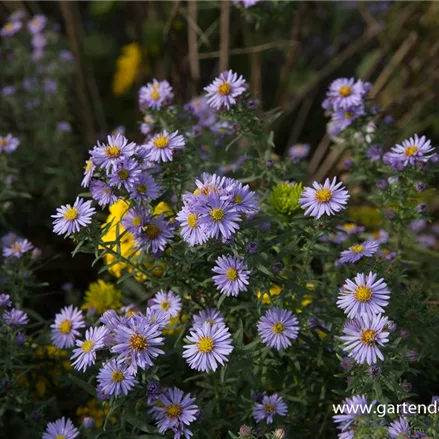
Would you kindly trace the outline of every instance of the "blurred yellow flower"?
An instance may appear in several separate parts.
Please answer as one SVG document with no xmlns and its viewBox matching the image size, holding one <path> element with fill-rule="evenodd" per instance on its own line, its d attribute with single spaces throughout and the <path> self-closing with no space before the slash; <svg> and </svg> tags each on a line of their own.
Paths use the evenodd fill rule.
<svg viewBox="0 0 439 439">
<path fill-rule="evenodd" d="M 96 282 L 90 284 L 88 289 L 85 294 L 84 305 L 83 303 L 82 309 L 87 309 L 94 308 L 98 314 L 102 314 L 106 311 L 112 309 L 118 310 L 121 306 L 121 290 L 116 289 L 114 285 L 100 279 Z"/>
<path fill-rule="evenodd" d="M 265 292 L 263 293 L 258 289 L 256 293 L 258 299 L 262 298 L 261 300 L 263 304 L 270 304 L 271 302 L 271 296 L 276 296 L 280 294 L 283 288 L 282 286 L 273 283 L 270 288 L 269 293 Z"/>
<path fill-rule="evenodd" d="M 375 207 L 369 206 L 363 205 L 365 206 L 359 206 L 353 207 L 348 210 L 348 214 L 353 220 L 357 221 L 362 224 L 368 226 L 375 225 L 379 225 L 381 222 L 381 217 L 377 208 Z"/>
<path fill-rule="evenodd" d="M 110 409 L 110 407 L 106 405 L 101 406 L 96 398 L 92 398 L 87 402 L 86 406 L 78 407 L 75 414 L 79 417 L 79 421 L 82 422 L 85 417 L 90 417 L 94 419 L 96 428 L 101 428 Z M 110 416 L 109 421 L 114 424 L 116 422 L 116 418 L 114 416 Z"/>
<path fill-rule="evenodd" d="M 141 50 L 138 43 L 132 43 L 122 47 L 120 55 L 116 62 L 116 69 L 113 80 L 113 91 L 114 95 L 119 96 L 127 92 L 134 84 L 140 72 L 141 60 Z"/>
</svg>

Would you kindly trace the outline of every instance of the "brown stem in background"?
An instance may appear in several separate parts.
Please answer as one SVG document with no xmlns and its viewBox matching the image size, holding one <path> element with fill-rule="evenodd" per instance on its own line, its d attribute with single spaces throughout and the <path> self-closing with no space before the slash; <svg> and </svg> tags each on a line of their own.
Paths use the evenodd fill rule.
<svg viewBox="0 0 439 439">
<path fill-rule="evenodd" d="M 191 76 L 192 82 L 192 94 L 196 93 L 198 84 L 200 77 L 200 71 L 199 64 L 197 35 L 196 31 L 197 21 L 197 2 L 194 0 L 188 2 L 188 40 L 189 62 Z"/>
<path fill-rule="evenodd" d="M 289 98 L 287 91 L 290 75 L 292 68 L 294 60 L 297 56 L 299 51 L 300 45 L 299 39 L 300 33 L 300 28 L 302 13 L 302 6 L 298 2 L 291 33 L 291 40 L 296 43 L 291 47 L 285 58 L 285 61 L 280 73 L 279 86 L 277 91 L 275 100 L 276 106 L 283 107 L 285 103 Z"/>
<path fill-rule="evenodd" d="M 227 70 L 229 61 L 230 31 L 230 0 L 225 0 L 221 2 L 220 30 L 219 61 L 219 71 L 220 73 Z"/>
<path fill-rule="evenodd" d="M 86 141 L 90 146 L 94 144 L 96 139 L 96 132 L 93 119 L 93 114 L 91 110 L 90 103 L 87 94 L 84 76 L 84 69 L 77 30 L 78 17 L 76 17 L 73 8 L 73 2 L 60 1 L 60 7 L 66 27 L 66 31 L 70 47 L 75 59 L 76 69 L 76 89 L 81 108 L 80 115 L 82 118 L 85 129 Z"/>
</svg>

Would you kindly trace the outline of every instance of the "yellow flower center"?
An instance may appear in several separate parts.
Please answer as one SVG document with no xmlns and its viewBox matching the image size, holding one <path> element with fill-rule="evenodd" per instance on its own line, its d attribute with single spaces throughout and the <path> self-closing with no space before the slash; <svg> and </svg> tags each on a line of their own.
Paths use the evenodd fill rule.
<svg viewBox="0 0 439 439">
<path fill-rule="evenodd" d="M 150 94 L 150 98 L 154 100 L 158 100 L 160 97 L 160 93 L 157 89 L 155 90 Z"/>
<path fill-rule="evenodd" d="M 238 204 L 242 203 L 243 199 L 242 196 L 238 195 L 237 194 L 234 198 L 234 202 L 237 204 Z"/>
<path fill-rule="evenodd" d="M 161 310 L 162 309 L 165 311 L 169 310 L 170 306 L 170 305 L 169 301 L 163 301 L 160 306 L 161 306 Z"/>
<path fill-rule="evenodd" d="M 55 435 L 55 439 L 66 439 L 66 436 L 61 434 L 56 436 Z"/>
<path fill-rule="evenodd" d="M 276 322 L 272 327 L 273 332 L 276 334 L 282 334 L 285 330 L 285 325 L 281 322 Z"/>
<path fill-rule="evenodd" d="M 119 147 L 115 146 L 107 145 L 107 146 L 105 149 L 105 155 L 109 158 L 118 158 L 121 154 L 121 150 Z"/>
<path fill-rule="evenodd" d="M 215 208 L 211 210 L 210 214 L 211 218 L 215 221 L 220 221 L 224 218 L 225 214 L 223 210 L 219 208 Z"/>
<path fill-rule="evenodd" d="M 61 334 L 66 334 L 70 333 L 72 326 L 72 322 L 69 320 L 65 320 L 61 322 L 58 328 L 59 332 L 63 333 Z"/>
<path fill-rule="evenodd" d="M 152 240 L 157 238 L 160 233 L 160 228 L 157 226 L 153 224 L 151 224 L 144 227 L 145 231 L 145 232 L 148 238 L 148 239 Z"/>
<path fill-rule="evenodd" d="M 147 192 L 147 188 L 146 185 L 138 185 L 137 188 L 137 192 L 140 193 L 145 193 Z"/>
<path fill-rule="evenodd" d="M 346 86 L 341 87 L 339 91 L 339 95 L 342 97 L 346 97 L 350 95 L 351 95 L 352 91 L 351 87 L 346 85 Z"/>
<path fill-rule="evenodd" d="M 354 253 L 360 253 L 364 251 L 364 246 L 362 245 L 356 245 L 351 247 L 351 251 Z"/>
<path fill-rule="evenodd" d="M 148 344 L 146 340 L 146 336 L 138 335 L 140 334 L 136 334 L 132 336 L 131 335 L 130 341 L 129 341 L 131 349 L 137 352 L 139 352 L 145 350 L 148 346 Z"/>
<path fill-rule="evenodd" d="M 144 118 L 144 122 L 147 123 L 151 123 L 152 121 L 152 119 L 150 115 L 145 115 Z"/>
<path fill-rule="evenodd" d="M 331 200 L 333 194 L 331 190 L 327 189 L 321 189 L 316 192 L 315 197 L 318 202 L 323 203 L 330 201 L 330 198 Z"/>
<path fill-rule="evenodd" d="M 176 403 L 173 403 L 166 407 L 165 411 L 168 418 L 176 418 L 182 415 L 182 409 L 180 405 Z"/>
<path fill-rule="evenodd" d="M 124 374 L 120 371 L 119 370 L 115 370 L 112 374 L 112 381 L 117 383 L 121 382 L 124 378 Z"/>
<path fill-rule="evenodd" d="M 346 231 L 351 231 L 355 229 L 356 225 L 352 223 L 346 223 L 348 224 L 344 224 L 344 226 L 343 226 Z"/>
<path fill-rule="evenodd" d="M 91 351 L 93 348 L 95 344 L 96 343 L 92 340 L 87 340 L 83 342 L 81 347 L 82 351 L 87 353 Z"/>
<path fill-rule="evenodd" d="M 273 404 L 265 404 L 263 408 L 264 412 L 269 413 L 273 413 L 275 410 L 275 405 Z"/>
<path fill-rule="evenodd" d="M 372 295 L 372 291 L 369 287 L 363 286 L 359 286 L 356 290 L 354 294 L 355 299 L 360 302 L 367 302 L 371 299 Z"/>
<path fill-rule="evenodd" d="M 141 224 L 141 220 L 140 216 L 137 216 L 132 219 L 132 224 L 133 226 L 137 226 Z"/>
<path fill-rule="evenodd" d="M 198 215 L 194 213 L 192 213 L 188 215 L 187 220 L 188 225 L 193 228 L 196 227 L 197 223 Z"/>
<path fill-rule="evenodd" d="M 231 268 L 226 271 L 226 277 L 230 280 L 234 281 L 238 279 L 238 273 L 236 269 Z"/>
<path fill-rule="evenodd" d="M 361 341 L 365 344 L 370 346 L 375 344 L 376 333 L 374 330 L 370 329 L 366 330 L 361 332 Z"/>
<path fill-rule="evenodd" d="M 12 251 L 12 252 L 16 253 L 20 252 L 21 249 L 23 245 L 22 243 L 16 243 L 14 244 L 10 247 Z"/>
<path fill-rule="evenodd" d="M 0 148 L 1 148 L 7 145 L 8 142 L 7 142 L 6 138 L 0 136 Z"/>
<path fill-rule="evenodd" d="M 229 83 L 225 82 L 224 82 L 219 86 L 218 91 L 221 95 L 226 96 L 230 94 L 231 92 L 231 86 Z"/>
<path fill-rule="evenodd" d="M 197 344 L 198 350 L 203 353 L 210 353 L 214 348 L 214 343 L 212 338 L 210 337 L 202 337 L 198 343 Z"/>
<path fill-rule="evenodd" d="M 84 168 L 85 171 L 88 172 L 92 169 L 93 165 L 93 164 L 92 160 L 87 160 L 86 165 Z"/>
<path fill-rule="evenodd" d="M 14 25 L 11 23 L 7 23 L 5 26 L 5 30 L 9 30 L 8 31 L 13 29 Z"/>
<path fill-rule="evenodd" d="M 64 214 L 64 218 L 67 220 L 71 221 L 75 220 L 78 216 L 79 213 L 77 209 L 68 205 L 68 209 L 67 210 Z"/>
<path fill-rule="evenodd" d="M 409 157 L 411 157 L 415 155 L 418 150 L 417 146 L 413 145 L 409 146 L 405 149 L 405 155 Z"/>
<path fill-rule="evenodd" d="M 345 112 L 344 115 L 345 119 L 349 119 L 353 117 L 353 112 Z"/>
<path fill-rule="evenodd" d="M 129 176 L 129 171 L 125 169 L 123 169 L 118 172 L 118 177 L 122 180 L 127 180 Z"/>
<path fill-rule="evenodd" d="M 167 147 L 169 143 L 169 138 L 165 136 L 161 135 L 160 135 L 154 139 L 153 142 L 154 146 L 159 149 L 163 149 Z"/>
</svg>

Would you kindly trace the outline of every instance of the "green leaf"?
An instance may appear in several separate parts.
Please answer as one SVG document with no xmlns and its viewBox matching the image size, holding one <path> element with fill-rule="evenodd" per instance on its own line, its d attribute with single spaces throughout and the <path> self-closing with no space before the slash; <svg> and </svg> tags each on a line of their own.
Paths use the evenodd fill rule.
<svg viewBox="0 0 439 439">
<path fill-rule="evenodd" d="M 79 387 L 89 394 L 95 397 L 96 395 L 96 391 L 94 387 L 92 385 L 85 381 L 73 375 L 68 375 L 67 377 L 71 382 Z"/>
</svg>

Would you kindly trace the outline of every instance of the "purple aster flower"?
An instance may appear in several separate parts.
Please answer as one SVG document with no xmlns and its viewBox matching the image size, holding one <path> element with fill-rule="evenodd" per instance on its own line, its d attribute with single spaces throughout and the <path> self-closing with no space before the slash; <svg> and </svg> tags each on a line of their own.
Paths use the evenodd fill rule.
<svg viewBox="0 0 439 439">
<path fill-rule="evenodd" d="M 212 132 L 217 136 L 219 136 L 219 138 L 215 146 L 220 147 L 218 146 L 222 146 L 222 138 L 228 135 L 234 134 L 233 133 L 233 126 L 231 122 L 227 121 L 219 121 L 210 127 Z"/>
<path fill-rule="evenodd" d="M 15 94 L 16 90 L 17 89 L 13 86 L 5 86 L 0 90 L 0 94 L 3 96 L 12 96 Z"/>
<path fill-rule="evenodd" d="M 368 413 L 367 410 L 370 406 L 365 395 L 355 395 L 351 398 L 346 398 L 341 406 L 342 410 L 342 414 L 338 414 L 333 416 L 334 422 L 340 424 L 337 428 L 344 432 L 361 416 Z M 346 436 L 346 439 L 349 437 L 353 439 L 353 432 L 351 436 Z M 339 434 L 339 439 L 342 437 Z"/>
<path fill-rule="evenodd" d="M 381 376 L 382 374 L 382 370 L 381 366 L 377 365 L 373 365 L 369 367 L 368 374 L 370 378 L 375 379 Z"/>
<path fill-rule="evenodd" d="M 9 21 L 1 28 L 0 32 L 0 36 L 5 37 L 10 37 L 16 34 L 22 27 L 22 23 L 18 21 Z"/>
<path fill-rule="evenodd" d="M 388 220 L 392 220 L 396 218 L 396 213 L 394 209 L 385 209 L 383 213 L 384 218 Z"/>
<path fill-rule="evenodd" d="M 18 345 L 24 345 L 26 343 L 27 339 L 27 337 L 22 333 L 20 332 L 16 334 L 15 339 L 15 343 Z"/>
<path fill-rule="evenodd" d="M 23 311 L 15 308 L 11 308 L 13 309 L 3 311 L 3 316 L 2 316 L 4 321 L 8 326 L 15 327 L 25 326 L 29 321 L 27 314 Z"/>
<path fill-rule="evenodd" d="M 310 145 L 308 144 L 296 144 L 291 146 L 288 150 L 288 155 L 290 159 L 291 159 L 293 163 L 297 163 L 302 159 L 307 157 L 310 151 Z"/>
<path fill-rule="evenodd" d="M 3 256 L 6 258 L 13 258 L 18 259 L 22 257 L 26 253 L 33 250 L 34 246 L 27 239 L 23 239 L 19 238 L 12 243 L 9 247 L 5 246 L 3 249 Z"/>
<path fill-rule="evenodd" d="M 100 206 L 113 205 L 118 199 L 118 198 L 113 189 L 106 183 L 102 181 L 98 180 L 91 180 L 90 185 L 90 191 L 93 199 L 97 201 Z"/>
<path fill-rule="evenodd" d="M 11 299 L 10 301 L 10 296 L 7 294 L 0 294 L 0 308 L 7 308 L 11 306 L 12 304 Z"/>
<path fill-rule="evenodd" d="M 144 247 L 149 252 L 156 253 L 164 250 L 170 239 L 174 238 L 171 225 L 165 220 L 163 214 L 154 217 L 152 216 L 145 218 L 143 227 L 140 232 L 134 234 L 136 241 L 137 247 Z"/>
<path fill-rule="evenodd" d="M 377 280 L 377 275 L 371 272 L 368 274 L 360 273 L 355 276 L 354 281 L 347 279 L 346 282 L 340 290 L 337 303 L 338 307 L 344 310 L 348 317 L 352 319 L 362 314 L 367 314 L 370 316 L 384 312 L 383 307 L 387 306 L 389 302 L 389 298 L 391 293 L 383 279 Z"/>
<path fill-rule="evenodd" d="M 108 172 L 111 170 L 116 170 L 118 164 L 126 158 L 130 157 L 134 154 L 137 147 L 135 143 L 133 142 L 128 143 L 128 139 L 119 133 L 115 136 L 107 136 L 107 144 L 102 144 L 99 142 L 90 152 L 94 165 L 104 169 Z"/>
<path fill-rule="evenodd" d="M 247 243 L 245 247 L 245 250 L 247 254 L 256 254 L 258 251 L 258 243 L 254 241 L 251 241 Z"/>
<path fill-rule="evenodd" d="M 340 262 L 343 263 L 355 263 L 363 257 L 370 257 L 377 252 L 379 246 L 379 242 L 371 240 L 367 240 L 360 244 L 352 246 L 347 250 L 346 250 L 341 253 Z"/>
<path fill-rule="evenodd" d="M 145 136 L 149 135 L 152 131 L 152 128 L 154 124 L 154 120 L 152 116 L 150 114 L 146 114 L 143 118 L 143 122 L 141 123 L 140 128 L 141 133 L 145 135 Z"/>
<path fill-rule="evenodd" d="M 255 6 L 260 0 L 233 0 L 233 3 L 236 5 L 240 5 L 247 9 L 248 8 Z"/>
<path fill-rule="evenodd" d="M 96 167 L 91 158 L 90 160 L 87 160 L 85 165 L 84 168 L 84 176 L 82 181 L 81 184 L 82 187 L 88 187 L 93 176 L 94 170 L 95 172 Z"/>
<path fill-rule="evenodd" d="M 350 357 L 344 357 L 340 363 L 341 368 L 347 371 L 351 371 L 355 366 L 356 363 L 354 359 Z"/>
<path fill-rule="evenodd" d="M 58 131 L 66 133 L 72 132 L 71 131 L 72 128 L 70 123 L 66 121 L 61 121 L 57 123 L 56 127 Z"/>
<path fill-rule="evenodd" d="M 153 401 L 157 400 L 160 395 L 162 390 L 159 382 L 154 380 L 149 382 L 148 383 L 146 387 L 146 392 L 148 399 L 148 404 L 152 404 Z"/>
<path fill-rule="evenodd" d="M 427 212 L 428 208 L 427 204 L 425 203 L 419 203 L 416 208 L 417 212 L 421 214 L 423 214 Z"/>
<path fill-rule="evenodd" d="M 340 108 L 343 109 L 361 106 L 363 103 L 364 97 L 368 90 L 364 86 L 365 84 L 360 80 L 355 81 L 355 78 L 339 78 L 331 83 L 327 94 L 330 106 L 335 110 Z"/>
<path fill-rule="evenodd" d="M 95 419 L 91 417 L 84 417 L 82 424 L 85 429 L 90 429 L 94 428 L 95 424 Z"/>
<path fill-rule="evenodd" d="M 298 336 L 299 330 L 298 318 L 289 310 L 282 309 L 275 307 L 266 312 L 266 314 L 259 319 L 258 325 L 258 332 L 263 342 L 272 348 L 276 348 L 278 350 L 288 348 L 292 344 L 291 340 L 295 340 Z"/>
<path fill-rule="evenodd" d="M 346 223 L 341 226 L 336 227 L 348 235 L 355 235 L 361 233 L 365 231 L 365 228 L 362 226 L 358 226 L 357 224 L 353 223 Z"/>
<path fill-rule="evenodd" d="M 332 215 L 344 209 L 348 199 L 350 197 L 344 186 L 342 186 L 342 182 L 337 183 L 337 179 L 335 176 L 331 184 L 329 178 L 326 179 L 324 184 L 322 185 L 316 182 L 313 183 L 313 188 L 307 187 L 305 188 L 299 201 L 299 203 L 304 211 L 306 208 L 305 215 L 310 215 L 318 219 L 323 215 Z"/>
<path fill-rule="evenodd" d="M 44 35 L 40 33 L 41 34 L 35 34 L 32 39 L 31 42 L 32 46 L 36 49 L 43 49 L 47 44 L 47 39 Z"/>
<path fill-rule="evenodd" d="M 251 214 L 256 213 L 259 209 L 256 200 L 256 196 L 255 192 L 251 191 L 249 185 L 243 185 L 233 180 L 233 182 L 225 188 L 225 194 L 221 198 L 225 199 L 231 203 L 231 205 L 235 207 L 236 212 L 240 213 Z"/>
<path fill-rule="evenodd" d="M 225 321 L 223 316 L 217 309 L 213 308 L 209 308 L 209 309 L 201 311 L 193 316 L 194 321 L 193 322 L 193 329 L 197 329 L 202 327 L 204 323 L 208 322 L 211 326 L 216 325 L 220 326 L 221 325 L 225 325 Z"/>
<path fill-rule="evenodd" d="M 28 29 L 32 34 L 36 34 L 41 32 L 44 28 L 46 25 L 47 21 L 47 17 L 43 15 L 35 15 L 28 23 Z"/>
<path fill-rule="evenodd" d="M 182 135 L 178 135 L 178 131 L 169 134 L 165 129 L 164 131 L 152 137 L 152 138 L 143 148 L 145 152 L 145 159 L 158 163 L 172 161 L 173 157 L 174 151 L 184 149 L 185 147 L 185 140 Z"/>
<path fill-rule="evenodd" d="M 159 290 L 151 301 L 152 305 L 149 307 L 153 310 L 161 311 L 168 314 L 172 317 L 176 317 L 179 315 L 182 308 L 181 300 L 180 296 L 176 295 L 172 290 L 166 292 Z"/>
<path fill-rule="evenodd" d="M 60 313 L 56 314 L 54 323 L 50 326 L 52 327 L 51 336 L 52 343 L 59 349 L 70 348 L 75 345 L 76 338 L 80 336 L 78 329 L 85 327 L 85 324 L 82 312 L 77 308 L 71 305 L 63 308 Z"/>
<path fill-rule="evenodd" d="M 5 153 L 9 154 L 15 151 L 19 145 L 20 143 L 19 139 L 15 137 L 14 137 L 10 134 L 9 134 L 5 137 L 0 136 L 0 153 L 4 152 Z"/>
<path fill-rule="evenodd" d="M 138 383 L 133 374 L 128 371 L 128 365 L 121 363 L 119 363 L 115 360 L 111 360 L 106 363 L 103 366 L 100 370 L 97 376 L 97 381 L 98 381 L 100 390 L 105 394 L 117 397 L 122 393 L 125 395 Z"/>
<path fill-rule="evenodd" d="M 154 200 L 158 198 L 160 194 L 160 188 L 155 179 L 147 172 L 145 171 L 137 176 L 137 179 L 130 191 L 130 198 L 139 201 L 147 201 Z"/>
<path fill-rule="evenodd" d="M 63 50 L 59 52 L 59 59 L 63 61 L 69 62 L 73 62 L 74 58 L 72 53 L 68 50 Z"/>
<path fill-rule="evenodd" d="M 71 360 L 75 360 L 71 365 L 77 370 L 85 372 L 88 367 L 96 362 L 96 351 L 105 347 L 105 338 L 107 334 L 107 329 L 104 325 L 96 328 L 89 328 L 86 332 L 84 341 L 76 340 L 76 344 L 78 347 L 73 350 L 73 355 L 71 356 Z"/>
<path fill-rule="evenodd" d="M 217 238 L 222 237 L 226 239 L 230 238 L 239 228 L 238 222 L 242 220 L 236 209 L 236 206 L 225 200 L 222 200 L 217 193 L 211 192 L 206 198 L 205 203 L 196 207 L 196 211 L 199 215 L 200 226 L 202 226 L 209 238 Z"/>
<path fill-rule="evenodd" d="M 130 371 L 135 372 L 137 368 L 146 369 L 153 366 L 153 360 L 165 352 L 157 347 L 163 345 L 164 338 L 161 335 L 161 329 L 159 325 L 152 323 L 144 314 L 132 314 L 125 324 L 115 328 L 115 345 L 111 348 L 111 352 L 119 354 L 118 361 L 129 363 Z"/>
<path fill-rule="evenodd" d="M 63 417 L 54 422 L 48 423 L 46 428 L 46 432 L 42 435 L 42 439 L 75 439 L 79 434 L 79 430 L 75 427 L 70 419 Z"/>
<path fill-rule="evenodd" d="M 387 180 L 385 179 L 380 179 L 376 184 L 376 186 L 379 190 L 384 191 L 389 187 L 389 184 Z"/>
<path fill-rule="evenodd" d="M 148 209 L 143 206 L 136 206 L 129 209 L 123 214 L 122 220 L 122 224 L 129 232 L 134 233 L 141 233 L 146 221 L 149 219 Z"/>
<path fill-rule="evenodd" d="M 391 438 L 409 437 L 411 433 L 410 428 L 410 427 L 405 417 L 401 417 L 397 420 L 393 421 L 390 425 L 388 429 L 388 433 Z"/>
<path fill-rule="evenodd" d="M 229 329 L 223 324 L 217 324 L 211 325 L 206 321 L 203 326 L 191 329 L 190 334 L 187 339 L 190 343 L 184 346 L 183 358 L 185 358 L 192 369 L 205 372 L 211 371 L 215 371 L 219 364 L 223 365 L 228 362 L 228 357 L 233 350 Z"/>
<path fill-rule="evenodd" d="M 134 189 L 135 185 L 137 184 L 138 178 L 142 171 L 139 165 L 136 160 L 130 158 L 126 158 L 120 162 L 113 168 L 113 172 L 109 176 L 109 185 L 117 187 L 118 190 L 122 186 L 129 192 Z"/>
<path fill-rule="evenodd" d="M 416 351 L 412 350 L 411 350 L 407 352 L 406 356 L 408 361 L 413 363 L 418 361 L 419 357 L 419 355 Z"/>
<path fill-rule="evenodd" d="M 404 166 L 417 164 L 419 162 L 427 162 L 431 157 L 430 153 L 432 153 L 434 149 L 431 145 L 431 141 L 424 136 L 420 137 L 415 133 L 414 137 L 404 140 L 401 145 L 399 144 L 395 145 L 392 149 L 390 155 L 393 159 L 402 161 Z"/>
<path fill-rule="evenodd" d="M 270 396 L 264 396 L 262 402 L 254 404 L 253 413 L 256 422 L 258 423 L 265 420 L 267 424 L 273 423 L 273 418 L 276 414 L 280 416 L 285 416 L 288 410 L 287 406 L 283 400 L 283 398 L 277 394 L 274 394 Z"/>
<path fill-rule="evenodd" d="M 417 192 L 422 192 L 426 190 L 427 186 L 427 184 L 426 183 L 422 181 L 419 181 L 415 183 L 415 188 Z"/>
<path fill-rule="evenodd" d="M 189 207 L 188 206 L 184 206 L 181 211 L 177 213 L 176 220 L 180 223 L 181 229 L 180 233 L 185 242 L 192 246 L 203 244 L 208 240 L 208 236 L 205 231 L 203 227 L 201 227 L 199 220 L 199 214 Z"/>
<path fill-rule="evenodd" d="M 212 278 L 218 290 L 222 293 L 227 295 L 236 297 L 241 291 L 247 291 L 247 288 L 250 271 L 249 271 L 246 263 L 243 259 L 239 259 L 233 256 L 219 256 L 216 261 L 216 266 L 211 270 L 218 274 L 212 277 Z"/>
<path fill-rule="evenodd" d="M 21 21 L 25 18 L 25 14 L 24 10 L 18 10 L 8 16 L 8 20 L 13 21 Z"/>
<path fill-rule="evenodd" d="M 423 219 L 417 219 L 419 220 L 415 220 L 409 223 L 409 229 L 414 233 L 418 233 L 425 229 L 427 226 L 427 221 Z"/>
<path fill-rule="evenodd" d="M 81 228 L 91 224 L 91 219 L 97 209 L 91 207 L 92 200 L 86 201 L 78 197 L 73 205 L 64 205 L 57 209 L 57 214 L 51 217 L 56 219 L 53 222 L 53 232 L 59 235 L 65 234 L 67 236 L 79 232 Z"/>
<path fill-rule="evenodd" d="M 246 83 L 244 78 L 231 70 L 220 73 L 219 77 L 214 80 L 212 84 L 204 88 L 207 92 L 208 105 L 219 111 L 222 107 L 230 108 L 230 106 L 236 104 L 236 98 L 244 93 L 245 89 L 244 85 Z"/>
<path fill-rule="evenodd" d="M 361 106 L 354 107 L 340 108 L 336 109 L 332 116 L 331 124 L 332 136 L 337 135 L 351 125 L 354 120 L 361 116 L 365 114 L 364 108 Z"/>
<path fill-rule="evenodd" d="M 156 110 L 160 110 L 164 106 L 168 104 L 172 101 L 173 97 L 173 90 L 168 81 L 158 81 L 153 78 L 153 82 L 141 87 L 139 91 L 139 105 L 142 110 L 147 108 Z"/>
<path fill-rule="evenodd" d="M 343 350 L 350 351 L 350 355 L 360 364 L 367 362 L 369 365 L 377 363 L 377 357 L 382 360 L 385 358 L 377 345 L 384 346 L 388 341 L 389 332 L 386 331 L 386 326 L 388 318 L 380 314 L 373 315 L 367 314 L 361 314 L 355 319 L 347 323 L 343 329 L 344 335 L 339 338 L 344 342 Z"/>
<path fill-rule="evenodd" d="M 183 391 L 175 387 L 174 388 L 168 389 L 159 396 L 159 404 L 151 409 L 150 413 L 156 418 L 157 422 L 158 431 L 162 434 L 168 430 L 183 425 L 189 425 L 196 420 L 196 415 L 198 411 L 198 406 L 194 404 L 195 399 L 191 398 L 190 394 L 185 395 Z"/>
<path fill-rule="evenodd" d="M 381 160 L 383 153 L 383 149 L 381 145 L 375 144 L 376 145 L 372 145 L 366 152 L 366 156 L 371 159 L 372 163 L 373 162 L 380 160 Z"/>
<path fill-rule="evenodd" d="M 434 235 L 430 234 L 422 234 L 417 237 L 416 241 L 421 247 L 426 248 L 431 248 L 435 246 L 436 242 L 436 238 Z"/>
</svg>

